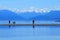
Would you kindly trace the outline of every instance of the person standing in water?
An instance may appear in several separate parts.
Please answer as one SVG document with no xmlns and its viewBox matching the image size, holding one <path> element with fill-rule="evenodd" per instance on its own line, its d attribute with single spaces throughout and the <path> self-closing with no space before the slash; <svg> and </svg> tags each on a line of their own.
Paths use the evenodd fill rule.
<svg viewBox="0 0 60 40">
<path fill-rule="evenodd" d="M 16 24 L 14 20 L 13 22 L 14 26 Z"/>
<path fill-rule="evenodd" d="M 9 21 L 9 29 L 10 27 L 10 19 Z"/>
<path fill-rule="evenodd" d="M 33 30 L 34 28 L 34 20 L 32 21 L 33 23 Z"/>
</svg>

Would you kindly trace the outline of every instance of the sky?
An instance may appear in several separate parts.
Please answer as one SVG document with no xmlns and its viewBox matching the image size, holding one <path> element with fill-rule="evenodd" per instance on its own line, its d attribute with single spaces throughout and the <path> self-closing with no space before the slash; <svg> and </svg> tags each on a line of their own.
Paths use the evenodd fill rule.
<svg viewBox="0 0 60 40">
<path fill-rule="evenodd" d="M 26 9 L 42 9 L 46 8 L 50 10 L 50 9 L 54 9 L 52 10 L 56 9 L 60 9 L 60 0 L 0 0 L 0 9 L 5 9 L 3 8 L 7 9 L 11 9 L 16 10 L 17 9 L 21 10 Z"/>
</svg>

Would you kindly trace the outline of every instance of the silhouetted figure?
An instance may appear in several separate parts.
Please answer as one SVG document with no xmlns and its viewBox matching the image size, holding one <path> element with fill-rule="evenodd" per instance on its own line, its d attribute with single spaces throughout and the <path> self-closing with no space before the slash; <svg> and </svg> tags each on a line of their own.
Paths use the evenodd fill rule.
<svg viewBox="0 0 60 40">
<path fill-rule="evenodd" d="M 14 20 L 13 24 L 15 25 L 16 23 Z"/>
<path fill-rule="evenodd" d="M 10 27 L 10 19 L 9 21 L 9 29 Z"/>
<path fill-rule="evenodd" d="M 15 24 L 15 21 L 12 23 Z"/>
<path fill-rule="evenodd" d="M 33 30 L 34 28 L 34 20 L 32 21 L 33 23 Z"/>
<path fill-rule="evenodd" d="M 10 25 L 10 21 L 9 19 L 9 23 Z"/>
</svg>

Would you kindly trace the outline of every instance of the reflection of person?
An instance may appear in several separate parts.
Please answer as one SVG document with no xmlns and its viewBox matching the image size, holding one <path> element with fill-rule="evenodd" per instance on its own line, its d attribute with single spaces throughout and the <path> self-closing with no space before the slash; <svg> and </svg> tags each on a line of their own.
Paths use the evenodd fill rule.
<svg viewBox="0 0 60 40">
<path fill-rule="evenodd" d="M 33 23 L 33 29 L 34 27 L 34 20 L 32 21 Z"/>
</svg>

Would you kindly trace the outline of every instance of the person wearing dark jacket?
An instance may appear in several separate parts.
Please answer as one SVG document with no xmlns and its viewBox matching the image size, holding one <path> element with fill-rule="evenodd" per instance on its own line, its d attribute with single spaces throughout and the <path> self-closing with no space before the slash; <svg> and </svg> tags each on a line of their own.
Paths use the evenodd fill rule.
<svg viewBox="0 0 60 40">
<path fill-rule="evenodd" d="M 14 26 L 16 23 L 14 20 L 13 22 Z"/>
<path fill-rule="evenodd" d="M 34 27 L 34 20 L 32 21 L 33 23 L 33 29 Z"/>
<path fill-rule="evenodd" d="M 10 19 L 9 21 L 9 29 L 10 27 Z"/>
</svg>

